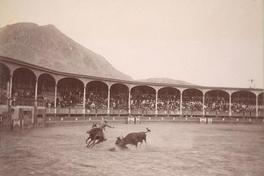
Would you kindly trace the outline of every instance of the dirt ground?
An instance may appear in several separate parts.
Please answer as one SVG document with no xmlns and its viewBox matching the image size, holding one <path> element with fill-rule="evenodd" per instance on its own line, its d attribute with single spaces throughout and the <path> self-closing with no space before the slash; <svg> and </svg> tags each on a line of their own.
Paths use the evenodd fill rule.
<svg viewBox="0 0 264 176">
<path fill-rule="evenodd" d="M 0 132 L 0 176 L 25 176 L 29 175 L 48 176 L 91 176 L 95 175 L 102 176 L 156 176 L 167 175 L 188 176 L 192 175 L 199 176 L 215 175 L 220 176 L 232 175 L 247 176 L 262 176 L 264 172 L 264 125 L 219 125 L 164 123 L 160 124 L 156 123 L 132 125 L 121 124 L 112 124 L 115 128 L 107 128 L 105 132 L 107 140 L 91 149 L 86 148 L 85 144 L 85 140 L 87 136 L 86 132 L 92 125 L 66 126 L 60 126 L 10 132 Z M 147 134 L 147 144 L 143 144 L 137 148 L 129 145 L 129 150 L 121 151 L 117 147 L 115 151 L 112 151 L 117 136 L 124 136 L 130 132 L 144 131 L 147 126 L 152 132 Z"/>
</svg>

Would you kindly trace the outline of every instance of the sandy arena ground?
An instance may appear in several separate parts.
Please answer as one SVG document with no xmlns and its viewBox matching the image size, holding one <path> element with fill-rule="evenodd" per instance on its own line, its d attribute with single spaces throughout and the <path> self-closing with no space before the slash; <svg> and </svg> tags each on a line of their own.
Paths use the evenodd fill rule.
<svg viewBox="0 0 264 176">
<path fill-rule="evenodd" d="M 48 176 L 139 176 L 168 176 L 172 175 L 183 176 L 232 176 L 262 176 L 264 172 L 264 125 L 206 125 L 202 124 L 158 123 L 136 125 L 112 124 L 115 128 L 111 129 L 107 128 L 105 133 L 108 140 L 105 142 L 96 146 L 92 149 L 85 148 L 85 140 L 87 136 L 86 132 L 92 125 L 70 126 L 63 126 L 43 128 L 13 132 L 0 132 L 1 137 L 0 146 L 0 176 L 25 176 L 29 175 Z M 123 135 L 124 137 L 128 132 L 144 131 L 147 126 L 153 131 L 147 135 L 147 144 L 143 144 L 137 148 L 130 146 L 130 149 L 126 151 L 110 151 L 109 149 L 113 148 L 116 137 Z"/>
</svg>

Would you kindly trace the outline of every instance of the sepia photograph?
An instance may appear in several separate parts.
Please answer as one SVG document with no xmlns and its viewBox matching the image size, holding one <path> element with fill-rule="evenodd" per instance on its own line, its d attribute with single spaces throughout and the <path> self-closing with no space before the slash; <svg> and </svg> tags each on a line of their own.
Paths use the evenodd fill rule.
<svg viewBox="0 0 264 176">
<path fill-rule="evenodd" d="M 264 0 L 0 0 L 0 176 L 264 176 L 264 171 Z"/>
</svg>

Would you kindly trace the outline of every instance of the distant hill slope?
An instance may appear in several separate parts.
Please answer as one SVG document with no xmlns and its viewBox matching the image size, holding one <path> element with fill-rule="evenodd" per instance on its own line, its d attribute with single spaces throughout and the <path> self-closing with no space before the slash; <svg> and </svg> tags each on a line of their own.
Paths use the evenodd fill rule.
<svg viewBox="0 0 264 176">
<path fill-rule="evenodd" d="M 117 70 L 103 57 L 82 46 L 65 35 L 52 25 L 39 26 L 39 25 L 32 23 L 16 23 L 18 24 L 9 25 L 0 29 L 0 55 L 3 56 L 12 58 L 47 68 L 59 71 L 71 73 L 110 78 L 126 80 L 132 80 L 131 77 Z"/>
<path fill-rule="evenodd" d="M 171 79 L 169 78 L 150 78 L 146 79 L 143 79 L 137 80 L 143 82 L 160 83 L 174 84 L 183 85 L 192 85 L 194 84 L 184 81 Z"/>
</svg>

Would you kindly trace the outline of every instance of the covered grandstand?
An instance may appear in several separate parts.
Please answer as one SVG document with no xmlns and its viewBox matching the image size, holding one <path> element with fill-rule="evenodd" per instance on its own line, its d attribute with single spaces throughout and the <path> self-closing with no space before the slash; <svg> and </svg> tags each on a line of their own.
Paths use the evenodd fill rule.
<svg viewBox="0 0 264 176">
<path fill-rule="evenodd" d="M 195 116 L 202 117 L 206 116 L 210 117 L 219 116 L 225 117 L 229 116 L 244 117 L 263 117 L 263 89 L 216 87 L 208 87 L 192 85 L 181 85 L 161 83 L 155 83 L 95 77 L 87 75 L 79 75 L 70 73 L 60 72 L 5 57 L 0 57 L 1 77 L 1 97 L 0 101 L 2 108 L 8 105 L 15 106 L 35 106 L 45 108 L 47 113 L 51 115 L 60 114 L 71 114 L 80 115 L 84 114 L 111 115 L 133 115 L 166 116 Z"/>
</svg>

